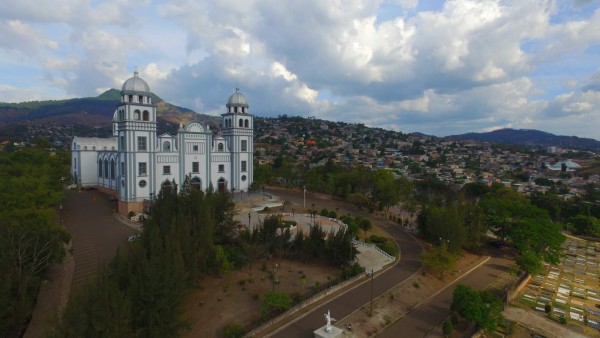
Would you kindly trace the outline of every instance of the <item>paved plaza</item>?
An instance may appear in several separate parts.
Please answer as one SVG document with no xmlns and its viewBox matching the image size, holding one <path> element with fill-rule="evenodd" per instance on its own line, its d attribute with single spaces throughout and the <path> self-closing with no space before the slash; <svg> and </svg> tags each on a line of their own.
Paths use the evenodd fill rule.
<svg viewBox="0 0 600 338">
<path fill-rule="evenodd" d="M 600 244 L 575 238 L 569 237 L 561 246 L 564 255 L 559 264 L 555 266 L 546 264 L 544 273 L 532 277 L 520 297 L 521 301 L 541 313 L 545 313 L 547 304 L 551 305 L 551 314 L 557 318 L 565 318 L 570 328 L 591 335 L 600 336 L 600 293 L 599 288 L 600 264 Z"/>
<path fill-rule="evenodd" d="M 332 218 L 300 212 L 304 208 L 284 201 L 275 195 L 257 195 L 247 195 L 236 200 L 236 215 L 234 219 L 244 226 L 252 228 L 258 225 L 267 217 L 274 215 L 280 217 L 285 221 L 296 221 L 296 226 L 290 228 L 290 232 L 293 237 L 300 232 L 308 235 L 312 226 L 317 225 L 321 227 L 326 233 L 333 232 L 347 228 L 346 224 L 336 218 Z M 356 257 L 358 264 L 367 271 L 372 271 L 377 272 L 390 263 L 394 262 L 394 258 L 388 255 L 374 245 L 360 242 L 356 242 L 355 247 L 358 253 Z"/>
</svg>

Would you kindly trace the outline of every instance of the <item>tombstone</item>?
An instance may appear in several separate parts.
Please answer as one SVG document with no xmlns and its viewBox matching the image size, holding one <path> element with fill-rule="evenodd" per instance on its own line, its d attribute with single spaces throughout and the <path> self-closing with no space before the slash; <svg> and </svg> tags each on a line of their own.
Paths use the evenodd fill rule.
<svg viewBox="0 0 600 338">
<path fill-rule="evenodd" d="M 343 330 L 332 325 L 331 326 L 332 321 L 335 321 L 335 319 L 331 317 L 330 312 L 328 309 L 328 313 L 324 314 L 326 322 L 326 325 L 318 329 L 313 332 L 315 338 L 336 338 L 341 336 L 343 332 Z"/>
</svg>

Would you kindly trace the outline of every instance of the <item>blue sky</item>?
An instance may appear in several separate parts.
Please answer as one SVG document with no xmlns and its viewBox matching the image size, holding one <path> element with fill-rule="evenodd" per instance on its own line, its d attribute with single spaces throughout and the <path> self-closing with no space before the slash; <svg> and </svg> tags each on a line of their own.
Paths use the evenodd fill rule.
<svg viewBox="0 0 600 338">
<path fill-rule="evenodd" d="M 246 95 L 253 113 L 259 116 L 295 115 L 358 123 L 406 132 L 416 131 L 442 136 L 467 132 L 481 132 L 505 127 L 539 129 L 558 134 L 600 138 L 600 2 L 588 0 L 467 0 L 445 1 L 406 0 L 287 1 L 275 0 L 181 0 L 163 1 L 141 0 L 57 0 L 50 2 L 21 0 L 17 2 L 0 1 L 0 101 L 9 102 L 94 96 L 110 88 L 119 88 L 136 67 L 155 93 L 170 102 L 202 113 L 215 115 L 223 112 L 226 100 L 238 85 Z"/>
</svg>

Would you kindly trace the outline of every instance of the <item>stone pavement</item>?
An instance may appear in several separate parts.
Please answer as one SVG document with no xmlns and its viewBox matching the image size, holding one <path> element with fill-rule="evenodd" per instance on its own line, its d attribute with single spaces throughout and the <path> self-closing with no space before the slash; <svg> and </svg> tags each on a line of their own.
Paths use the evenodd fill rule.
<svg viewBox="0 0 600 338">
<path fill-rule="evenodd" d="M 385 266 L 395 261 L 384 255 L 378 250 L 374 247 L 362 245 L 356 249 L 360 252 L 356 257 L 356 258 L 360 266 L 364 268 L 366 272 L 372 271 L 376 272 L 380 270 Z"/>
<path fill-rule="evenodd" d="M 572 331 L 567 328 L 548 319 L 540 316 L 535 313 L 517 307 L 507 306 L 502 314 L 508 319 L 517 322 L 518 322 L 527 327 L 532 327 L 543 332 L 543 334 L 549 337 L 562 338 L 586 338 L 589 336 Z"/>
</svg>

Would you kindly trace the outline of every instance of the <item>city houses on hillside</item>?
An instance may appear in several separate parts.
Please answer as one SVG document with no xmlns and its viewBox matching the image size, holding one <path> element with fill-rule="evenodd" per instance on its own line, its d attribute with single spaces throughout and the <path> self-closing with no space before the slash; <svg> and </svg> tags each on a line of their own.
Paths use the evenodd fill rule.
<svg viewBox="0 0 600 338">
<path fill-rule="evenodd" d="M 253 134 L 254 122 L 246 98 L 238 89 L 230 96 L 226 105 L 227 112 L 222 115 L 222 130 L 215 134 L 208 125 L 195 121 L 191 121 L 184 125 L 180 125 L 176 135 L 166 134 L 157 136 L 156 105 L 152 103 L 150 87 L 135 71 L 134 76 L 124 82 L 121 92 L 121 100 L 114 113 L 112 125 L 113 136 L 109 138 L 88 138 L 75 136 L 72 141 L 72 156 L 71 171 L 75 184 L 81 187 L 96 187 L 118 198 L 118 212 L 124 215 L 144 211 L 144 204 L 150 202 L 162 188 L 170 188 L 174 182 L 181 188 L 186 176 L 190 176 L 194 188 L 206 190 L 210 186 L 219 191 L 247 191 L 253 180 Z"/>
</svg>

